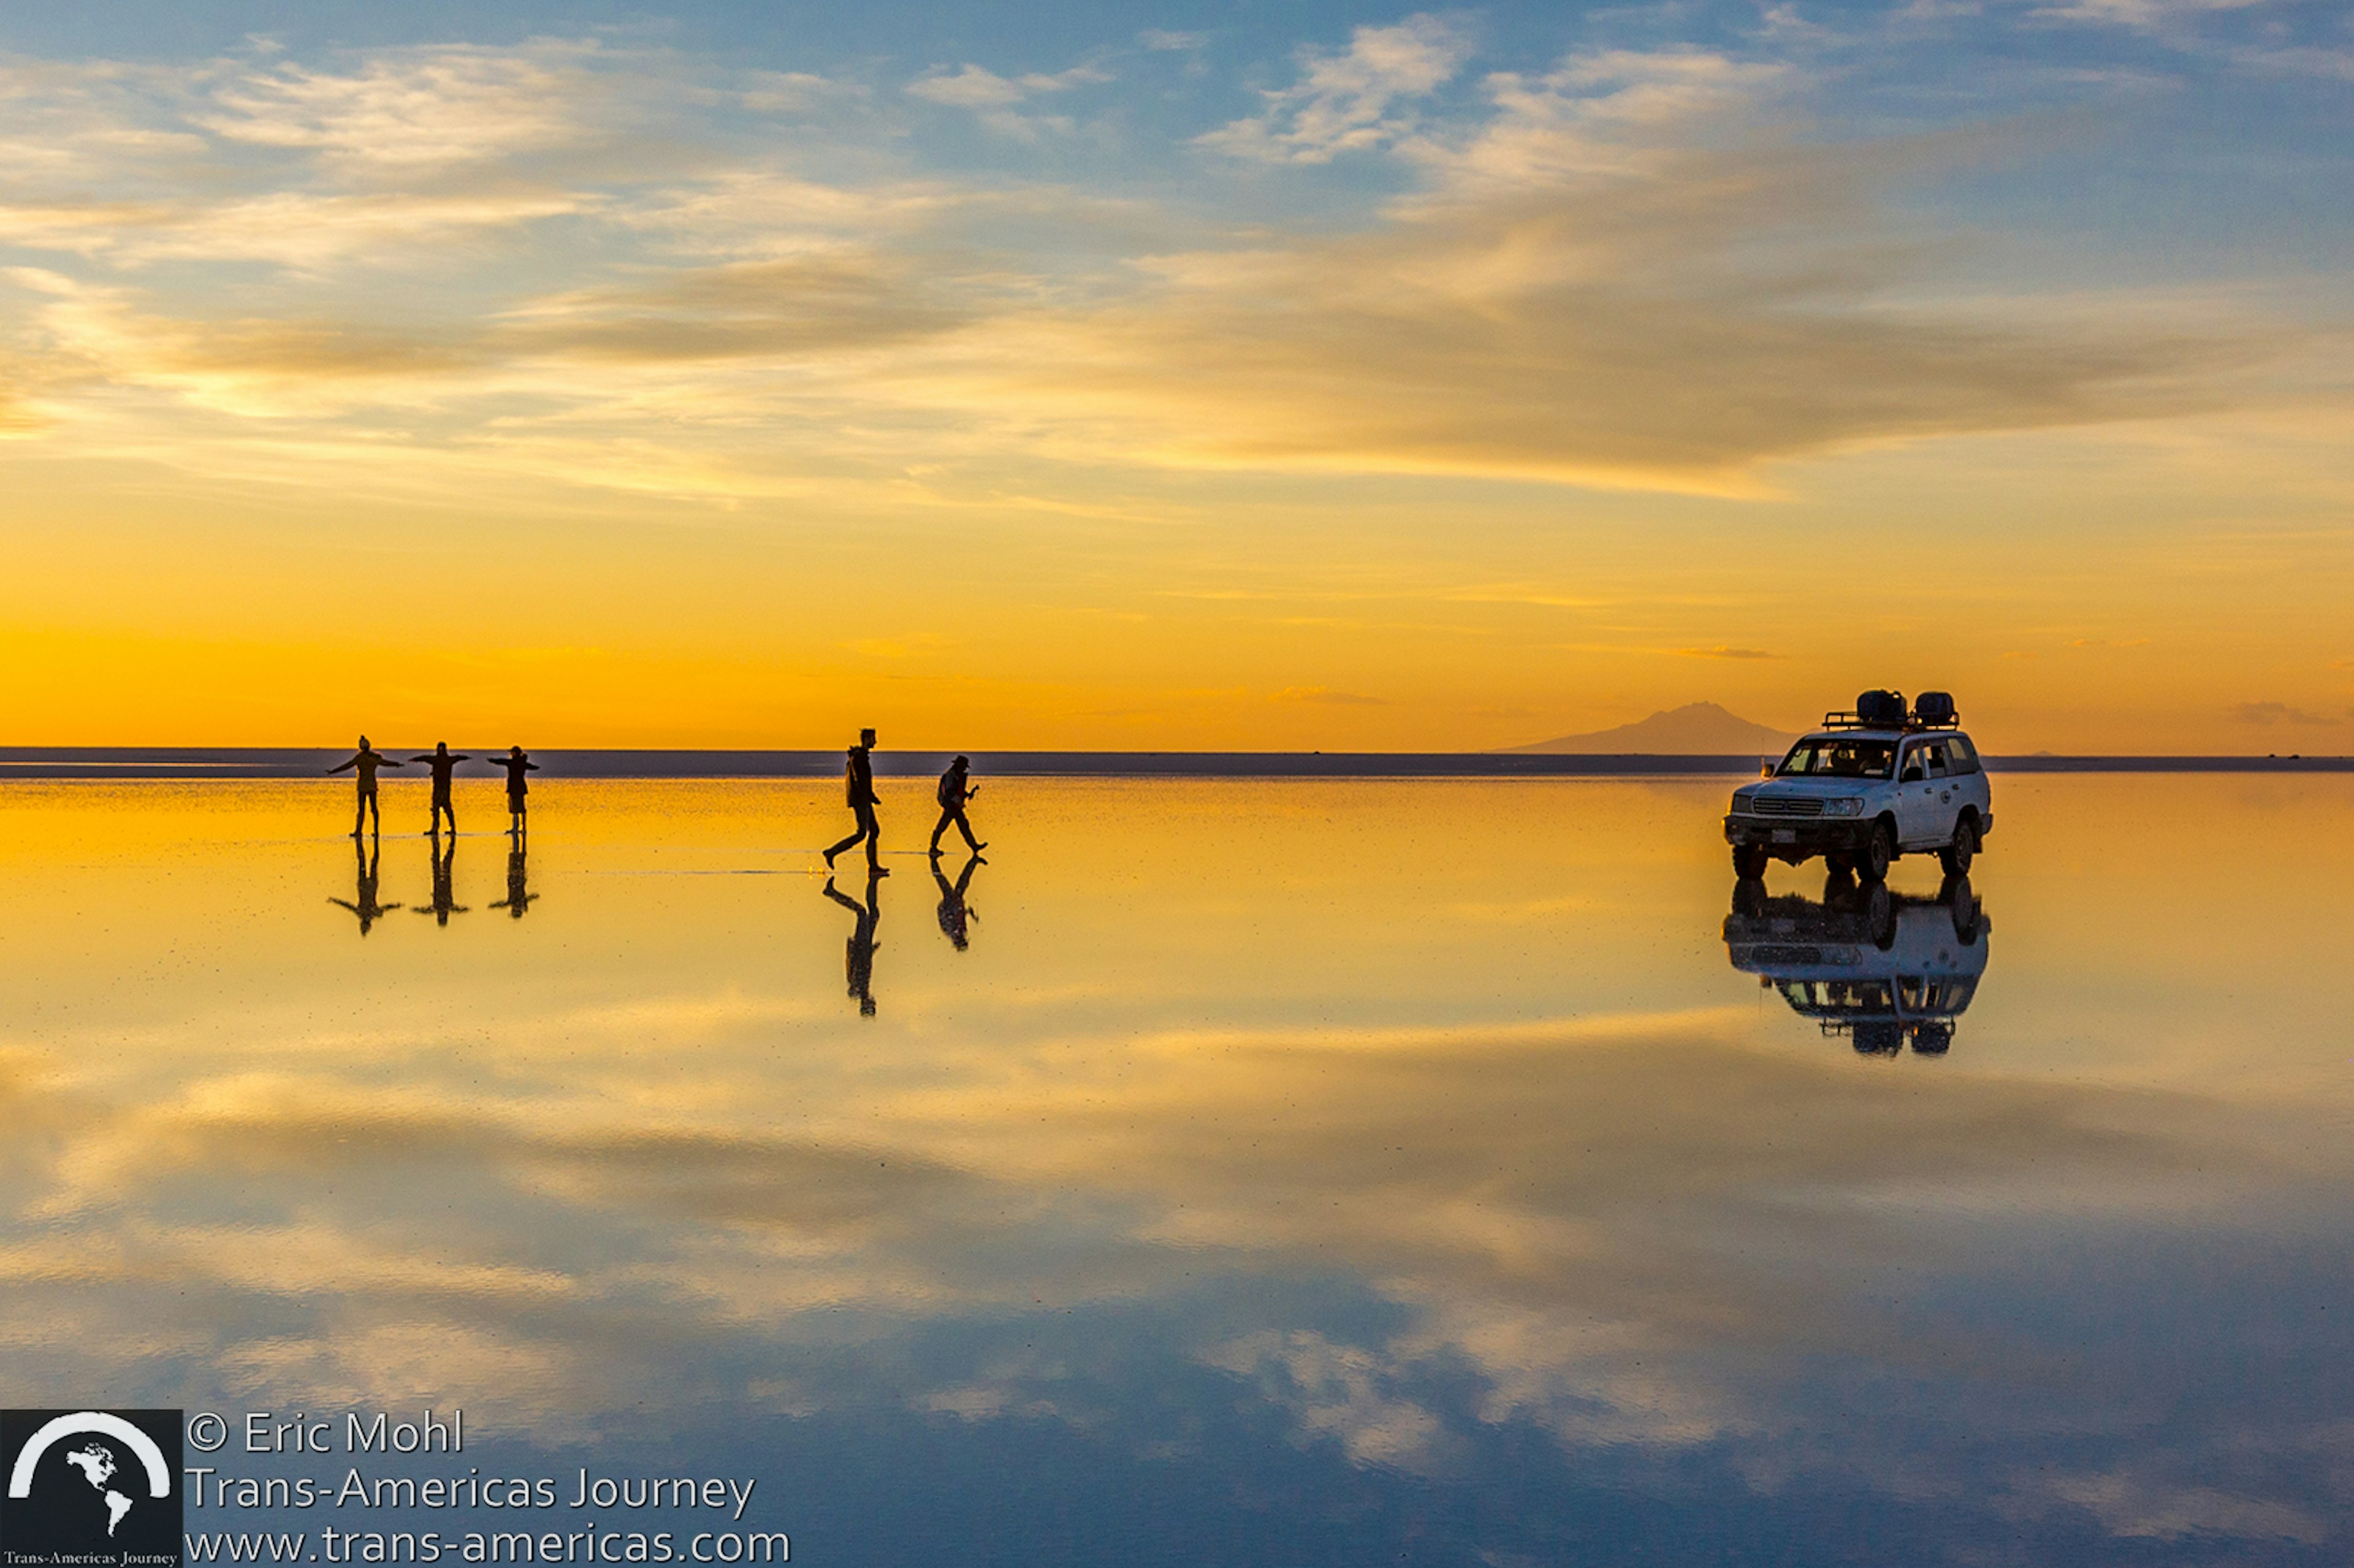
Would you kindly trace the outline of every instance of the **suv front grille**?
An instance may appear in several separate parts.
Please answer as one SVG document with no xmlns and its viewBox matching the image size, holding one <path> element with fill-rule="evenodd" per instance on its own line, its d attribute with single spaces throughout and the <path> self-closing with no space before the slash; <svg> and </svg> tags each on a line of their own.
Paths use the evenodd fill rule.
<svg viewBox="0 0 2354 1568">
<path fill-rule="evenodd" d="M 1789 798 L 1754 797 L 1751 803 L 1753 813 L 1762 816 L 1796 817 L 1820 817 L 1823 812 L 1823 802 L 1819 799 L 1804 797 Z"/>
</svg>

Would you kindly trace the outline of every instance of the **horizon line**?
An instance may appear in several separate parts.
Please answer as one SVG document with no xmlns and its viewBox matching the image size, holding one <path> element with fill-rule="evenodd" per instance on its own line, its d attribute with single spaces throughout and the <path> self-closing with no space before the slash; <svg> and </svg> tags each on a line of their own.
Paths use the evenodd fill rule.
<svg viewBox="0 0 2354 1568">
<path fill-rule="evenodd" d="M 1659 752 L 1393 751 L 976 748 L 966 751 L 978 773 L 1021 777 L 1418 777 L 1505 778 L 1755 775 L 1766 752 Z M 0 781 L 329 779 L 325 769 L 348 753 L 341 747 L 139 747 L 0 746 Z M 543 780 L 565 777 L 617 779 L 818 779 L 833 777 L 843 766 L 843 749 L 784 747 L 555 747 L 529 752 L 543 763 Z M 2354 772 L 2354 756 L 2286 754 L 1985 754 L 1990 772 Z M 917 777 L 938 771 L 957 751 L 908 747 L 874 753 L 875 772 L 881 777 Z M 483 771 L 461 777 L 495 784 L 498 748 L 466 754 Z M 387 775 L 386 784 L 401 783 L 406 772 Z"/>
</svg>

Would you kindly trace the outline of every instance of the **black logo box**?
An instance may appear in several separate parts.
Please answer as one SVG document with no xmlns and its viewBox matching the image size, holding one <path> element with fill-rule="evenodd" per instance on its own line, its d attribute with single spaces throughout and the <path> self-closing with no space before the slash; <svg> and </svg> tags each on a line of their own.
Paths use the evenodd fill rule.
<svg viewBox="0 0 2354 1568">
<path fill-rule="evenodd" d="M 0 1568 L 37 1568 L 42 1563 L 70 1563 L 80 1568 L 101 1568 L 135 1559 L 142 1564 L 181 1563 L 184 1519 L 182 1482 L 184 1414 L 181 1410 L 0 1410 Z"/>
</svg>

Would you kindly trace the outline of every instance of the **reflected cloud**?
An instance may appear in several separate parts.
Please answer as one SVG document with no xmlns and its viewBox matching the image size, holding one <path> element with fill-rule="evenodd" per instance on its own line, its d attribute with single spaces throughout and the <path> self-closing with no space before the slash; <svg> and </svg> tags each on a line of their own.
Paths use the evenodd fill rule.
<svg viewBox="0 0 2354 1568">
<path fill-rule="evenodd" d="M 2330 1520 L 2330 1390 L 2251 1395 L 2242 1364 L 2332 1341 L 2343 1107 L 2307 1086 L 2248 1105 L 2243 1054 L 2175 1093 L 2109 1073 L 2032 1070 L 2047 1045 L 2001 999 L 2033 987 L 2040 955 L 1970 1012 L 1982 1044 L 1933 1075 L 1858 1072 L 1694 939 L 1714 877 L 1699 867 L 1716 794 L 1646 785 L 1319 788 L 1280 801 L 1189 784 L 1114 790 L 1004 782 L 1001 821 L 1038 849 L 994 868 L 990 942 L 913 942 L 894 960 L 894 1009 L 862 1020 L 832 988 L 872 979 L 880 889 L 819 898 L 772 877 L 642 874 L 732 863 L 775 822 L 775 792 L 567 789 L 536 823 L 559 895 L 497 940 L 359 947 L 307 902 L 341 863 L 343 797 L 326 787 L 38 795 L 67 825 L 0 839 L 0 957 L 71 1005 L 11 1008 L 0 1054 L 0 1284 L 21 1307 L 0 1330 L 27 1386 L 141 1386 L 295 1407 L 458 1398 L 546 1444 L 763 1410 L 816 1423 L 913 1414 L 1002 1445 L 1026 1424 L 1167 1464 L 1214 1451 L 1313 1457 L 1363 1483 L 1472 1487 L 1538 1461 L 1650 1493 L 1734 1464 L 1748 1496 L 1786 1499 L 1809 1484 L 2145 1540 L 2296 1535 Z M 1723 928 L 1773 976 L 1798 944 L 1953 980 L 1983 972 L 1988 920 L 1973 897 L 1872 899 L 1843 890 L 1738 910 Z M 2039 913 L 2047 998 L 2117 958 L 2054 915 L 2089 879 L 2043 885 L 2023 868 L 2005 896 Z M 1416 854 L 1443 801 L 1449 832 L 1532 821 L 1532 800 L 1565 806 L 1506 863 Z M 2229 987 L 2310 973 L 2317 951 L 2270 933 L 2231 953 Z M 64 959 L 38 944 L 104 923 L 107 947 Z M 1242 847 L 1262 862 L 1246 886 L 1200 873 Z M 110 852 L 101 799 L 134 842 Z"/>
</svg>

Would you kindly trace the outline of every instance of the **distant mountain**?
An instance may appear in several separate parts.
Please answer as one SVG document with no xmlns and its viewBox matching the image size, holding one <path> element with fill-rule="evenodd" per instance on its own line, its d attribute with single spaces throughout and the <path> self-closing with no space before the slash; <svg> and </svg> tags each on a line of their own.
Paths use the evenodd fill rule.
<svg viewBox="0 0 2354 1568">
<path fill-rule="evenodd" d="M 1644 720 L 1597 732 L 1568 736 L 1499 750 L 1514 753 L 1574 754 L 1734 755 L 1778 753 L 1787 746 L 1794 735 L 1745 720 L 1712 702 L 1696 702 L 1675 709 L 1656 713 Z"/>
</svg>

